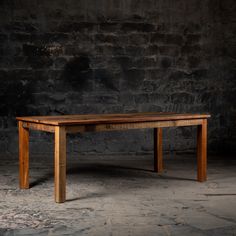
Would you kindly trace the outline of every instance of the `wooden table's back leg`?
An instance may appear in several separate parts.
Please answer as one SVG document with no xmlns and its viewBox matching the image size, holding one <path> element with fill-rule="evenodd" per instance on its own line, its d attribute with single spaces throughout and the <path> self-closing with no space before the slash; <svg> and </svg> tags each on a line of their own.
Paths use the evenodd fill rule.
<svg viewBox="0 0 236 236">
<path fill-rule="evenodd" d="M 56 127 L 55 128 L 55 152 L 54 165 L 55 171 L 54 175 L 55 175 L 54 179 L 55 183 L 55 202 L 60 203 L 61 203 L 65 202 L 66 198 L 66 132 L 65 127 L 62 127 L 58 126 Z"/>
<path fill-rule="evenodd" d="M 161 173 L 163 170 L 163 161 L 162 144 L 162 128 L 154 128 L 154 171 L 158 173 Z"/>
<path fill-rule="evenodd" d="M 23 122 L 21 121 L 18 122 L 19 141 L 19 185 L 21 189 L 28 189 L 29 187 L 29 129 L 23 127 Z"/>
<path fill-rule="evenodd" d="M 199 125 L 197 129 L 197 179 L 199 182 L 203 182 L 206 181 L 207 177 L 207 119 L 203 119 L 202 124 L 203 125 Z"/>
</svg>

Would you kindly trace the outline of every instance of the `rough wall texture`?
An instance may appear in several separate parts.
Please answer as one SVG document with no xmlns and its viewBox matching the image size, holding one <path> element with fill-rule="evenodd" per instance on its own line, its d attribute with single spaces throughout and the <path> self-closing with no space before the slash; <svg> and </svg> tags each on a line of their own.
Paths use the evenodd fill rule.
<svg viewBox="0 0 236 236">
<path fill-rule="evenodd" d="M 235 76 L 236 54 L 236 4 L 234 0 L 144 0 L 103 0 L 99 1 L 87 0 L 55 0 L 51 1 L 21 0 L 0 0 L 0 152 L 15 154 L 17 150 L 17 132 L 15 116 L 87 113 L 116 113 L 140 111 L 208 112 L 212 114 L 209 126 L 209 152 L 236 151 L 236 80 Z M 69 136 L 69 152 L 99 152 L 103 153 L 118 152 L 152 152 L 152 137 L 151 130 L 102 133 L 90 133 L 83 135 Z M 167 129 L 164 134 L 166 150 L 179 151 L 193 151 L 195 147 L 195 133 L 193 128 Z M 53 136 L 34 132 L 31 141 L 32 151 L 36 153 L 53 152 Z"/>
</svg>

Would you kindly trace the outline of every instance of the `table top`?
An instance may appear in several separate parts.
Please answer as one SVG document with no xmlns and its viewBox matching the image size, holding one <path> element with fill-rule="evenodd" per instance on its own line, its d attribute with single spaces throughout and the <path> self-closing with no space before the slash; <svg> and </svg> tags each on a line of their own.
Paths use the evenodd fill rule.
<svg viewBox="0 0 236 236">
<path fill-rule="evenodd" d="M 71 115 L 49 116 L 37 116 L 17 117 L 16 119 L 19 121 L 31 122 L 35 123 L 51 125 L 79 125 L 96 124 L 129 123 L 137 122 L 160 121 L 180 120 L 201 119 L 205 119 L 211 116 L 208 114 L 185 114 L 166 112 L 144 112 L 146 113 L 142 113 L 110 114 L 81 114 Z"/>
</svg>

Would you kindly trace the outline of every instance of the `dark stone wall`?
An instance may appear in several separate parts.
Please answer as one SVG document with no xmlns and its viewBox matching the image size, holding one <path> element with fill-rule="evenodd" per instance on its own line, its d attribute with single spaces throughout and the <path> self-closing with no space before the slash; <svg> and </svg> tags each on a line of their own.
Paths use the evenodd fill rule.
<svg viewBox="0 0 236 236">
<path fill-rule="evenodd" d="M 142 111 L 207 112 L 213 114 L 209 124 L 209 152 L 235 152 L 236 148 L 236 55 L 236 4 L 234 0 L 142 0 L 62 0 L 42 1 L 30 0 L 0 0 L 0 152 L 15 155 L 18 149 L 15 116 L 38 115 L 53 115 L 81 113 L 120 113 Z M 68 146 L 69 153 L 122 153 L 129 152 L 146 153 L 152 151 L 152 130 L 134 130 L 122 132 L 92 133 L 74 135 L 69 137 Z M 167 151 L 195 151 L 195 128 L 172 128 L 164 131 L 164 146 Z M 53 136 L 39 133 L 33 132 L 31 142 L 32 153 L 46 153 L 53 152 Z"/>
</svg>

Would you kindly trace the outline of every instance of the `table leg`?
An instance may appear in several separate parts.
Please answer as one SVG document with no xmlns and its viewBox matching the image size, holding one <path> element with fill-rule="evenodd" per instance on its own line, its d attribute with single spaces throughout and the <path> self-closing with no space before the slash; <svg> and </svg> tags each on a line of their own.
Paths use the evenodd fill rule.
<svg viewBox="0 0 236 236">
<path fill-rule="evenodd" d="M 55 157 L 54 161 L 55 175 L 55 202 L 60 203 L 61 203 L 65 202 L 66 198 L 66 132 L 65 127 L 62 127 L 58 126 L 56 127 L 55 128 Z"/>
<path fill-rule="evenodd" d="M 29 129 L 23 127 L 23 122 L 21 121 L 18 122 L 19 141 L 19 185 L 21 189 L 28 189 L 29 187 Z"/>
<path fill-rule="evenodd" d="M 207 119 L 204 119 L 201 126 L 200 124 L 197 129 L 197 179 L 199 182 L 203 182 L 206 181 L 207 177 Z"/>
<path fill-rule="evenodd" d="M 163 171 L 163 162 L 162 145 L 162 128 L 154 128 L 154 171 L 160 173 Z"/>
</svg>

